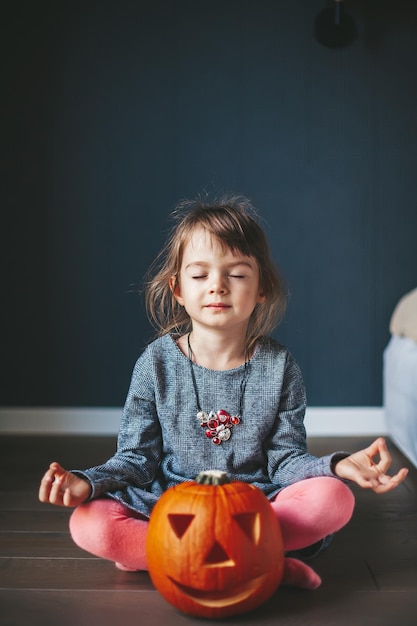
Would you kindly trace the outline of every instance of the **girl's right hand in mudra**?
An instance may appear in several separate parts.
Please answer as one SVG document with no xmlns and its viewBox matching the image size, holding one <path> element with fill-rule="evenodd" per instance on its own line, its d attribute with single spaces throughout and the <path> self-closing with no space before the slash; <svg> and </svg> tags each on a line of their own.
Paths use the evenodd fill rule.
<svg viewBox="0 0 417 626">
<path fill-rule="evenodd" d="M 54 504 L 55 505 L 69 507 L 75 507 L 88 499 L 91 493 L 91 486 L 87 481 L 78 477 L 60 466 L 57 462 L 53 462 L 43 477 L 40 485 L 39 494 L 39 498 L 41 502 Z"/>
</svg>

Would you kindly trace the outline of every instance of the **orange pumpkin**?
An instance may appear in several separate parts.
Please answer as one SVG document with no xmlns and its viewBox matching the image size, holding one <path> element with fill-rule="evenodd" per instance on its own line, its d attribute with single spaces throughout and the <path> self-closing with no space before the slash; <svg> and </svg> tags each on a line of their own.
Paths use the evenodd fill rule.
<svg viewBox="0 0 417 626">
<path fill-rule="evenodd" d="M 185 482 L 166 490 L 155 506 L 150 519 L 146 548 L 149 572 L 153 583 L 165 599 L 178 609 L 190 615 L 209 618 L 226 617 L 251 610 L 259 606 L 271 596 L 281 581 L 284 564 L 284 557 L 282 537 L 277 519 L 265 495 L 255 486 L 238 481 L 231 482 L 224 472 L 211 471 L 200 473 L 195 482 Z"/>
</svg>

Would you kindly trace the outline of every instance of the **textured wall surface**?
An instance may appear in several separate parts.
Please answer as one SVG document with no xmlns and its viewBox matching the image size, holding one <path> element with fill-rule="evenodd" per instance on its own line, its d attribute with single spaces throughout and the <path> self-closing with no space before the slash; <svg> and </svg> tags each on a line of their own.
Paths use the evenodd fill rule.
<svg viewBox="0 0 417 626">
<path fill-rule="evenodd" d="M 284 275 L 291 295 L 286 319 L 273 335 L 287 345 L 302 365 L 310 405 L 367 406 L 381 405 L 382 352 L 388 340 L 389 318 L 399 298 L 417 285 L 417 78 L 417 5 L 403 1 L 346 0 L 346 8 L 357 22 L 358 38 L 350 47 L 336 50 L 323 47 L 313 37 L 314 18 L 327 3 L 320 0 L 290 2 L 234 0 L 53 1 L 9 3 L 3 10 L 6 48 L 4 82 L 5 182 L 2 186 L 3 316 L 1 404 L 14 406 L 117 406 L 123 403 L 134 361 L 151 335 L 139 291 L 143 275 L 170 228 L 169 214 L 178 199 L 196 195 L 200 190 L 241 192 L 251 198 L 262 216 L 274 256 Z"/>
</svg>

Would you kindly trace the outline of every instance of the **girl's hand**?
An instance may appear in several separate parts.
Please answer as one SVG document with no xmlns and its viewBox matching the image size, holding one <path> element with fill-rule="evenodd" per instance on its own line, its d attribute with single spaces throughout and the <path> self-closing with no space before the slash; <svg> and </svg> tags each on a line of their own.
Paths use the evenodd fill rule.
<svg viewBox="0 0 417 626">
<path fill-rule="evenodd" d="M 408 473 L 408 469 L 404 468 L 400 469 L 397 474 L 389 477 L 386 473 L 391 464 L 391 457 L 384 438 L 378 438 L 367 448 L 351 455 L 337 462 L 332 470 L 338 477 L 356 482 L 360 487 L 371 489 L 377 493 L 384 493 L 390 491 L 399 485 L 406 477 Z M 379 456 L 377 463 L 372 459 Z"/>
<path fill-rule="evenodd" d="M 87 481 L 76 476 L 62 467 L 57 463 L 53 461 L 42 479 L 39 491 L 39 498 L 41 502 L 54 504 L 59 506 L 74 507 L 87 500 L 91 493 L 91 486 Z"/>
</svg>

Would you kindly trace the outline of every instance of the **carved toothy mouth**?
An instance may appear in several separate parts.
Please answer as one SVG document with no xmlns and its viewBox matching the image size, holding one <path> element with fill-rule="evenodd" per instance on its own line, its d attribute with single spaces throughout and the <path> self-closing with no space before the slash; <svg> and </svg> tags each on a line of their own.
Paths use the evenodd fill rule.
<svg viewBox="0 0 417 626">
<path fill-rule="evenodd" d="M 214 590 L 210 591 L 197 589 L 182 584 L 169 577 L 170 581 L 180 590 L 194 601 L 202 606 L 209 607 L 223 607 L 236 604 L 248 598 L 258 589 L 262 588 L 263 580 L 267 575 L 264 574 L 238 586 L 219 591 Z"/>
</svg>

